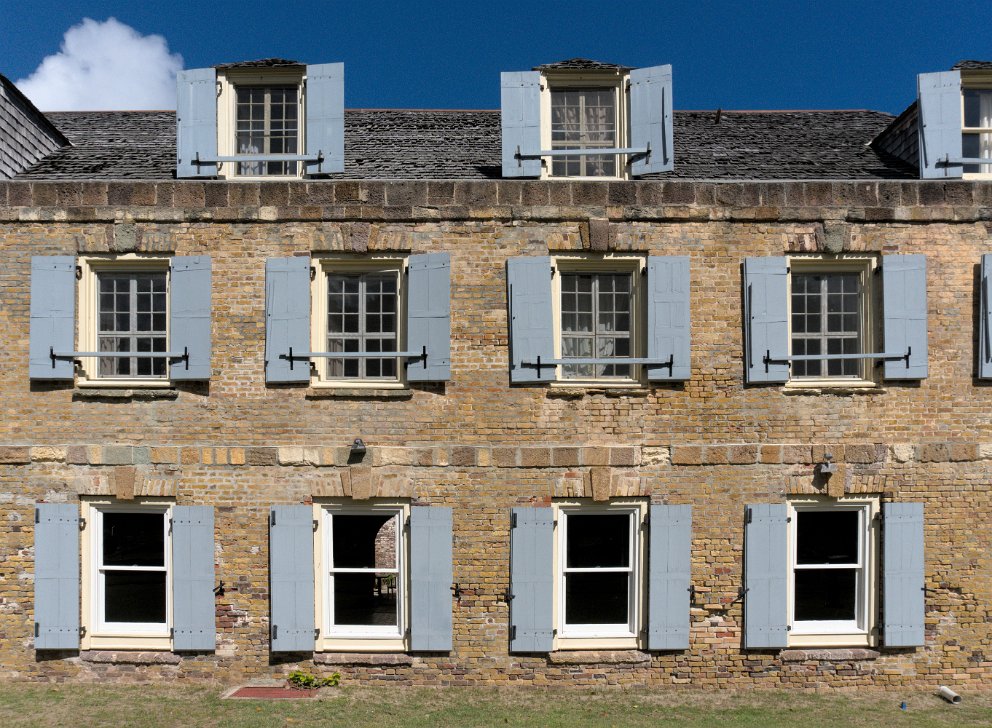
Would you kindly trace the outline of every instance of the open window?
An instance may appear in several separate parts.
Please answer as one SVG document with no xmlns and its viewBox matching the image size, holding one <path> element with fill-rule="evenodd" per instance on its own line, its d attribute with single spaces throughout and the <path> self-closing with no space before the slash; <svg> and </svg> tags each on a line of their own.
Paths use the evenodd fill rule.
<svg viewBox="0 0 992 728">
<path fill-rule="evenodd" d="M 76 381 L 80 386 L 163 387 L 174 381 L 209 379 L 211 355 L 211 260 L 205 256 L 180 257 L 128 256 L 41 256 L 32 258 L 30 342 L 30 375 L 31 379 Z"/>
<path fill-rule="evenodd" d="M 503 177 L 577 178 L 582 179 L 618 179 L 673 170 L 671 66 L 633 69 L 623 66 L 580 59 L 536 67 L 531 72 L 504 72 L 501 77 Z"/>
</svg>

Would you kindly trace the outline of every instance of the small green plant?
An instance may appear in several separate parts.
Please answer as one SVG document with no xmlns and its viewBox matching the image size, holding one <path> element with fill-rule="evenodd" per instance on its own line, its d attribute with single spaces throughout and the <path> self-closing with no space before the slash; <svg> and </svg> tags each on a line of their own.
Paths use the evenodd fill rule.
<svg viewBox="0 0 992 728">
<path fill-rule="evenodd" d="M 318 677 L 300 670 L 295 670 L 288 675 L 288 682 L 294 687 L 298 689 L 315 689 L 325 687 L 337 687 L 340 683 L 340 673 L 336 672 L 326 677 Z"/>
</svg>

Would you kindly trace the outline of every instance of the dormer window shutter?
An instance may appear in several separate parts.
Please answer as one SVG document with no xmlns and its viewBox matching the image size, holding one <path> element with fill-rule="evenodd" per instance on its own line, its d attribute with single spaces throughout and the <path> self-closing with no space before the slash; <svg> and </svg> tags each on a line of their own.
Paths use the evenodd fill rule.
<svg viewBox="0 0 992 728">
<path fill-rule="evenodd" d="M 672 66 L 666 65 L 630 70 L 630 147 L 635 149 L 646 148 L 650 150 L 648 155 L 635 157 L 631 162 L 630 173 L 636 175 L 673 171 L 674 165 L 672 92 Z"/>
<path fill-rule="evenodd" d="M 180 71 L 177 76 L 177 109 L 176 118 L 177 140 L 176 178 L 213 177 L 217 175 L 217 163 L 195 164 L 197 158 L 214 160 L 218 157 L 217 144 L 217 104 L 216 73 L 213 67 Z"/>
<path fill-rule="evenodd" d="M 344 63 L 330 63 L 326 64 L 306 65 L 306 153 L 308 157 L 322 156 L 322 162 L 306 162 L 307 175 L 344 172 Z"/>
<path fill-rule="evenodd" d="M 521 159 L 517 157 L 518 152 L 532 154 L 541 150 L 540 117 L 540 90 L 541 74 L 536 71 L 522 72 L 501 72 L 502 177 L 541 177 L 541 158 Z"/>
<path fill-rule="evenodd" d="M 963 168 L 960 163 L 954 164 L 947 161 L 962 159 L 962 135 L 961 76 L 959 71 L 924 73 L 918 76 L 918 100 L 919 158 L 920 178 L 927 179 L 962 178 Z"/>
</svg>

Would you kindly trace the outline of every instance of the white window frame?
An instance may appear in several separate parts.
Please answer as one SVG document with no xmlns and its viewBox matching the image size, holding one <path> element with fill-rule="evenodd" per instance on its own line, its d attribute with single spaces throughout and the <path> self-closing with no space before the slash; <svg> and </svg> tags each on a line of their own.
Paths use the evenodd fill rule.
<svg viewBox="0 0 992 728">
<path fill-rule="evenodd" d="M 552 298 L 554 342 L 554 354 L 556 359 L 562 359 L 562 299 L 561 282 L 563 273 L 609 274 L 630 273 L 632 281 L 630 335 L 630 358 L 644 357 L 646 348 L 646 299 L 645 290 L 646 258 L 639 256 L 610 255 L 594 258 L 583 256 L 560 255 L 552 257 Z M 592 386 L 629 388 L 633 386 L 643 386 L 645 373 L 643 365 L 625 365 L 630 367 L 630 377 L 565 377 L 563 365 L 555 366 L 555 386 L 572 387 Z"/>
<path fill-rule="evenodd" d="M 171 348 L 171 292 L 172 288 L 171 257 L 122 254 L 121 255 L 81 257 L 77 259 L 80 275 L 77 287 L 77 309 L 78 351 L 90 352 L 98 350 L 98 317 L 99 275 L 103 273 L 166 273 L 166 352 Z M 165 360 L 165 377 L 99 377 L 99 361 L 97 357 L 82 357 L 77 360 L 79 364 L 77 383 L 78 387 L 158 388 L 171 386 L 169 371 L 170 360 Z"/>
<path fill-rule="evenodd" d="M 961 109 L 962 135 L 986 133 L 992 135 L 992 126 L 986 127 L 971 127 L 965 126 L 965 119 L 964 96 L 966 91 L 985 91 L 992 94 L 992 77 L 987 72 L 975 79 L 968 79 L 962 78 Z M 992 162 L 984 166 L 990 171 L 982 172 L 962 172 L 962 179 L 985 180 L 992 179 Z"/>
<path fill-rule="evenodd" d="M 218 94 L 217 107 L 217 148 L 220 156 L 233 156 L 238 154 L 236 142 L 237 114 L 237 86 L 271 87 L 297 85 L 298 113 L 298 154 L 303 155 L 306 148 L 306 76 L 304 67 L 274 68 L 249 68 L 218 70 L 217 75 Z M 297 173 L 293 175 L 238 175 L 238 162 L 222 162 L 217 164 L 217 176 L 242 181 L 264 181 L 300 179 L 304 176 L 306 164 L 297 161 Z"/>
<path fill-rule="evenodd" d="M 314 504 L 314 517 L 317 525 L 314 540 L 315 588 L 315 614 L 319 630 L 317 645 L 318 651 L 402 652 L 408 650 L 409 606 L 409 503 L 374 499 L 368 505 L 356 506 L 342 502 L 318 502 Z M 337 626 L 333 624 L 333 597 L 331 589 L 331 572 L 333 542 L 332 533 L 332 519 L 334 515 L 369 515 L 391 513 L 397 515 L 396 548 L 397 629 L 369 626 Z"/>
<path fill-rule="evenodd" d="M 875 283 L 879 261 L 877 257 L 864 255 L 818 256 L 788 256 L 787 299 L 788 350 L 792 356 L 792 289 L 793 275 L 797 273 L 827 274 L 834 273 L 858 273 L 861 279 L 862 291 L 860 316 L 861 336 L 861 353 L 879 353 L 875 322 L 879 317 L 881 306 L 878 287 Z M 869 388 L 878 386 L 876 359 L 858 359 L 859 375 L 852 376 L 797 377 L 792 374 L 796 363 L 790 365 L 790 378 L 786 386 L 792 388 Z"/>
<path fill-rule="evenodd" d="M 540 91 L 541 149 L 551 150 L 552 134 L 551 91 L 571 88 L 612 89 L 615 95 L 616 121 L 616 148 L 628 147 L 629 133 L 629 73 L 617 71 L 585 72 L 563 71 L 550 71 L 542 73 Z M 553 174 L 552 158 L 546 157 L 542 159 L 541 179 L 562 179 L 572 181 L 584 181 L 622 180 L 629 178 L 629 155 L 616 155 L 617 176 L 557 176 Z"/>
<path fill-rule="evenodd" d="M 647 512 L 647 502 L 624 499 L 601 505 L 592 505 L 575 501 L 553 504 L 554 520 L 554 613 L 555 633 L 553 650 L 594 649 L 632 649 L 640 647 L 644 627 L 646 594 L 645 553 L 646 546 L 644 525 Z M 600 569 L 566 569 L 568 517 L 570 515 L 608 515 L 627 514 L 630 520 L 630 566 L 625 569 L 607 569 L 612 572 L 620 570 L 630 573 L 628 594 L 629 620 L 627 624 L 568 625 L 565 620 L 565 586 L 566 572 L 595 571 Z"/>
<path fill-rule="evenodd" d="M 81 538 L 82 625 L 84 629 L 81 649 L 137 649 L 172 650 L 173 604 L 172 525 L 173 501 L 160 498 L 140 498 L 129 504 L 112 499 L 81 499 L 81 514 L 85 524 Z M 102 518 L 104 513 L 157 513 L 163 516 L 164 542 L 164 566 L 160 569 L 166 573 L 166 621 L 162 623 L 130 623 L 108 622 L 104 619 L 104 581 L 102 565 Z M 156 571 L 156 567 L 136 567 L 135 570 Z"/>
<path fill-rule="evenodd" d="M 848 497 L 837 499 L 814 496 L 792 498 L 788 502 L 789 528 L 788 543 L 789 564 L 788 575 L 788 646 L 826 647 L 835 646 L 858 647 L 875 646 L 878 640 L 877 611 L 880 504 L 877 497 Z M 855 620 L 811 620 L 801 621 L 795 619 L 795 573 L 797 569 L 798 514 L 804 511 L 834 511 L 838 510 L 855 511 L 859 514 L 859 568 L 857 580 L 856 615 Z M 830 569 L 829 564 L 808 567 L 814 569 Z M 851 568 L 847 565 L 835 568 Z"/>
<path fill-rule="evenodd" d="M 397 351 L 405 351 L 407 343 L 406 319 L 407 311 L 407 279 L 408 259 L 404 257 L 384 256 L 363 257 L 359 258 L 331 257 L 314 258 L 311 262 L 314 271 L 311 277 L 311 351 L 322 352 L 327 351 L 327 276 L 331 273 L 372 273 L 395 272 L 397 279 Z M 332 378 L 327 376 L 329 362 L 328 358 L 314 358 L 310 385 L 317 388 L 328 388 L 403 389 L 407 387 L 406 372 L 407 359 L 397 357 L 396 379 Z"/>
</svg>

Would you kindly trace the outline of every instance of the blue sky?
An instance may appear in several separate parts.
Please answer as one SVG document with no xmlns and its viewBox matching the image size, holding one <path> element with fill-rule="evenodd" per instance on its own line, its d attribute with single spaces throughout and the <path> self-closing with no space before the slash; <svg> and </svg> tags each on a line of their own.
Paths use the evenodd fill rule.
<svg viewBox="0 0 992 728">
<path fill-rule="evenodd" d="M 181 54 L 184 68 L 272 56 L 315 62 L 345 61 L 347 107 L 444 108 L 497 108 L 499 101 L 498 71 L 527 69 L 537 64 L 578 56 L 639 66 L 671 63 L 674 69 L 676 109 L 872 108 L 898 113 L 915 95 L 915 73 L 946 69 L 963 58 L 992 59 L 992 2 L 943 0 L 786 2 L 671 1 L 474 2 L 441 0 L 414 3 L 373 0 L 274 1 L 240 0 L 114 2 L 97 0 L 1 0 L 0 5 L 0 72 L 14 80 L 26 79 L 47 56 L 58 53 L 66 31 L 87 17 L 102 22 L 111 16 L 143 35 L 163 35 L 171 54 Z M 158 61 L 114 57 L 114 43 L 94 43 L 89 52 L 130 73 L 140 87 L 143 73 Z M 88 108 L 103 108 L 99 89 L 85 89 Z M 91 62 L 84 57 L 77 62 L 86 69 Z M 101 77 L 101 87 L 115 82 Z"/>
</svg>

